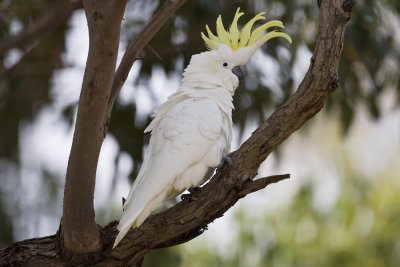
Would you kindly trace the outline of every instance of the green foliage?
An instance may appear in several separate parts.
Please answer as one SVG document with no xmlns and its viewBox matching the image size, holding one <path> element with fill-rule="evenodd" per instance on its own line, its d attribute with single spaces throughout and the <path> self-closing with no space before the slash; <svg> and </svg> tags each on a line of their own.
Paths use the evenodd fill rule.
<svg viewBox="0 0 400 267">
<path fill-rule="evenodd" d="M 355 177 L 350 175 L 342 180 L 342 190 L 334 206 L 328 211 L 322 211 L 315 207 L 313 190 L 310 185 L 305 185 L 300 189 L 290 205 L 265 216 L 264 222 L 252 221 L 246 216 L 239 212 L 236 216 L 240 229 L 236 244 L 226 248 L 226 254 L 216 252 L 204 246 L 199 248 L 189 250 L 182 246 L 182 266 L 190 267 L 205 266 L 250 266 L 255 267 L 260 266 L 278 266 L 315 267 L 319 266 L 334 267 L 339 266 L 396 267 L 400 261 L 400 209 L 398 205 L 400 198 L 400 184 L 392 177 L 384 177 L 379 181 L 369 181 L 363 177 Z"/>
<path fill-rule="evenodd" d="M 39 44 L 30 49 L 14 51 L 10 51 L 10 54 L 0 55 L 2 63 L 0 67 L 0 124 L 3 130 L 0 133 L 0 159 L 10 159 L 16 162 L 19 162 L 19 135 L 21 124 L 32 121 L 41 109 L 52 102 L 50 94 L 51 84 L 51 79 L 54 71 L 63 67 L 61 55 L 65 48 L 65 40 L 66 26 L 64 23 L 49 36 L 45 36 Z M 30 27 L 35 20 L 42 14 L 44 6 L 54 6 L 54 1 L 43 1 L 28 2 L 26 1 L 11 1 L 8 7 L 9 11 L 1 20 L 3 30 L 0 35 L 5 42 L 14 35 L 15 28 L 21 28 L 18 33 Z M 21 59 L 16 64 L 9 66 L 8 57 L 21 53 Z"/>
<path fill-rule="evenodd" d="M 181 266 L 182 260 L 180 256 L 180 252 L 178 249 L 174 248 L 168 248 L 166 249 L 156 250 L 152 252 L 149 253 L 145 258 L 143 263 L 143 267 L 147 267 L 166 266 Z"/>
</svg>

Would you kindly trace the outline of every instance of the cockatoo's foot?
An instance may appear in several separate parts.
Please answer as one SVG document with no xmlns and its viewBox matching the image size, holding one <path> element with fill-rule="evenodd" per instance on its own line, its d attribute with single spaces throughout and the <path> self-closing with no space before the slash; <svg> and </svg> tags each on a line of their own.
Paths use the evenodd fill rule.
<svg viewBox="0 0 400 267">
<path fill-rule="evenodd" d="M 193 187 L 186 189 L 191 193 L 189 194 L 193 194 L 199 192 L 201 189 L 201 187 L 199 186 L 195 187 Z"/>
<path fill-rule="evenodd" d="M 190 197 L 190 193 L 188 194 L 182 194 L 180 197 L 182 201 L 183 201 L 189 198 Z"/>
<path fill-rule="evenodd" d="M 217 167 L 217 172 L 222 168 L 225 163 L 227 163 L 229 167 L 233 166 L 233 161 L 232 163 L 231 154 L 232 156 L 233 152 L 231 152 L 226 155 L 222 157 L 221 161 Z"/>
<path fill-rule="evenodd" d="M 191 187 L 193 188 L 189 188 L 186 190 L 190 193 L 186 194 L 182 194 L 181 196 L 181 200 L 185 200 L 189 198 L 194 194 L 200 191 L 201 189 L 201 187 Z"/>
</svg>

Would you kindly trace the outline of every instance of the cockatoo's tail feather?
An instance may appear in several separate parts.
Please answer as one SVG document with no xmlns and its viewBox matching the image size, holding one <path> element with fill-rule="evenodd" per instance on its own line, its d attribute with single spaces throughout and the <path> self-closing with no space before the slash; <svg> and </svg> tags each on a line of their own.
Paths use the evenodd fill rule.
<svg viewBox="0 0 400 267">
<path fill-rule="evenodd" d="M 220 44 L 224 44 L 231 48 L 234 51 L 240 48 L 251 46 L 257 42 L 261 45 L 272 38 L 281 37 L 285 39 L 290 43 L 292 43 L 292 39 L 288 34 L 274 30 L 266 33 L 266 30 L 273 27 L 276 28 L 285 28 L 282 22 L 278 20 L 272 20 L 260 26 L 252 31 L 253 26 L 255 22 L 265 19 L 264 12 L 259 13 L 244 26 L 240 32 L 238 26 L 238 20 L 244 13 L 240 12 L 240 8 L 238 8 L 228 31 L 224 27 L 221 16 L 218 17 L 216 23 L 216 31 L 217 35 L 214 35 L 207 24 L 206 27 L 207 34 L 201 33 L 202 38 L 209 50 L 217 50 Z"/>
</svg>

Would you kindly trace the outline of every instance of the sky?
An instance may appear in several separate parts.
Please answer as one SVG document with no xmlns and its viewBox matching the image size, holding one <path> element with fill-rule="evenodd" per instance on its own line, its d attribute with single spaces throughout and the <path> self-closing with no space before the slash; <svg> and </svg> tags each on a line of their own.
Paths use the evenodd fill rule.
<svg viewBox="0 0 400 267">
<path fill-rule="evenodd" d="M 339 177 L 345 172 L 342 167 L 345 162 L 351 169 L 364 175 L 368 179 L 386 175 L 400 175 L 400 166 L 398 162 L 400 155 L 400 109 L 395 107 L 394 96 L 389 90 L 380 100 L 384 111 L 381 119 L 375 121 L 369 117 L 365 108 L 359 106 L 356 118 L 347 135 L 343 136 L 337 117 L 321 112 L 299 132 L 293 134 L 280 148 L 279 160 L 274 152 L 261 167 L 259 172 L 260 176 L 276 174 L 291 173 L 291 179 L 278 183 L 244 198 L 223 217 L 211 224 L 208 231 L 190 244 L 194 247 L 205 242 L 219 249 L 232 242 L 235 236 L 228 233 L 235 229 L 234 216 L 238 210 L 244 210 L 247 217 L 255 219 L 266 212 L 273 213 L 275 209 L 289 204 L 301 184 L 311 182 L 316 191 L 314 203 L 320 210 L 329 210 L 335 202 L 340 190 Z M 69 66 L 56 72 L 52 80 L 52 95 L 55 100 L 53 104 L 43 109 L 34 122 L 25 125 L 21 133 L 22 167 L 21 192 L 26 192 L 22 205 L 29 208 L 30 203 L 38 203 L 44 207 L 53 206 L 49 211 L 39 214 L 25 214 L 19 221 L 15 230 L 17 240 L 54 234 L 57 230 L 62 211 L 63 179 L 56 183 L 57 202 L 53 203 L 41 202 L 43 192 L 41 185 L 43 177 L 39 171 L 42 166 L 64 178 L 74 129 L 63 122 L 61 112 L 64 107 L 72 103 L 77 104 L 85 66 L 88 47 L 88 36 L 85 17 L 81 10 L 73 14 L 67 39 L 67 48 L 62 60 Z M 108 135 L 103 144 L 98 166 L 95 196 L 95 208 L 104 210 L 111 203 L 112 207 L 104 216 L 110 221 L 119 218 L 121 210 L 121 197 L 128 194 L 131 184 L 127 177 L 134 164 L 128 155 L 123 155 L 115 173 L 114 160 L 119 150 L 116 139 Z M 149 88 L 139 85 L 134 88 L 133 81 L 140 69 L 140 62 L 136 62 L 119 96 L 120 103 L 129 103 L 138 98 L 138 118 L 151 113 L 157 105 L 164 101 L 178 87 L 180 75 L 167 76 L 160 67 L 154 67 L 149 86 L 157 97 L 157 103 L 153 102 L 148 93 Z M 307 69 L 312 54 L 305 47 L 300 47 L 293 72 L 296 83 L 299 84 Z M 238 138 L 237 132 L 234 132 L 234 142 L 232 148 L 236 150 L 258 125 L 250 121 L 242 140 Z M 252 60 L 252 64 L 272 64 L 268 57 L 258 52 Z M 115 193 L 109 194 L 112 178 L 116 172 L 118 177 Z M 273 79 L 275 73 L 265 73 L 265 78 L 271 77 L 270 83 L 273 87 L 278 81 Z M 121 44 L 119 60 L 123 51 Z"/>
</svg>

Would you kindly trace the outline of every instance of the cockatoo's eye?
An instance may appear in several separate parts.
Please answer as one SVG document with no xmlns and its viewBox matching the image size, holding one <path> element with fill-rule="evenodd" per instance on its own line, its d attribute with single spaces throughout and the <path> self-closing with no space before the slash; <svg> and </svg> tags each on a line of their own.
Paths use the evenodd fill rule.
<svg viewBox="0 0 400 267">
<path fill-rule="evenodd" d="M 224 67 L 227 67 L 228 65 L 229 64 L 225 62 L 221 65 Z"/>
</svg>

